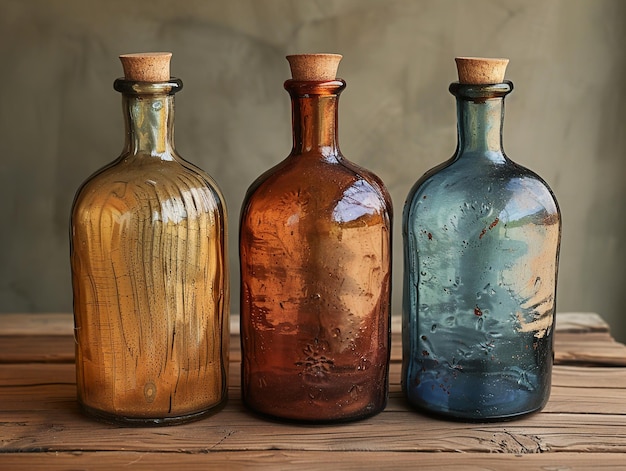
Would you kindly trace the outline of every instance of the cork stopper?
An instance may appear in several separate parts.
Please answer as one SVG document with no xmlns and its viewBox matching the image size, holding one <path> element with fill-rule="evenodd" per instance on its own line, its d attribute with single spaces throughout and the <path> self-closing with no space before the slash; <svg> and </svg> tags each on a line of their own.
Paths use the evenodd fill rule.
<svg viewBox="0 0 626 471">
<path fill-rule="evenodd" d="M 335 80 L 339 63 L 342 58 L 341 54 L 299 54 L 297 55 L 289 55 L 286 57 L 289 62 L 293 79 L 305 81 L 320 81 Z"/>
<path fill-rule="evenodd" d="M 459 82 L 463 84 L 490 84 L 501 83 L 504 81 L 505 71 L 509 61 L 508 59 L 500 58 L 455 57 L 458 72 Z"/>
<path fill-rule="evenodd" d="M 170 61 L 172 54 L 169 52 L 154 52 L 152 53 L 140 53 L 124 54 L 119 56 L 123 66 L 124 74 L 126 80 L 145 82 L 162 82 L 170 80 Z"/>
</svg>

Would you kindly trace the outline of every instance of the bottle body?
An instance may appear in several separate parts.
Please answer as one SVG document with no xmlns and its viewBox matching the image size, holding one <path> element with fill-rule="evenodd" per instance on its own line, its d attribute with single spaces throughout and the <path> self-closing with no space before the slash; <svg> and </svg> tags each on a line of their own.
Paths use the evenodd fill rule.
<svg viewBox="0 0 626 471">
<path fill-rule="evenodd" d="M 105 420 L 134 424 L 163 424 L 181 422 L 201 416 L 224 401 L 226 395 L 228 356 L 228 287 L 226 249 L 226 214 L 222 196 L 210 177 L 178 156 L 167 142 L 171 135 L 163 135 L 171 124 L 173 109 L 172 96 L 160 94 L 134 95 L 127 84 L 121 83 L 127 109 L 130 141 L 121 157 L 88 179 L 78 191 L 73 205 L 71 227 L 71 253 L 76 339 L 77 382 L 79 402 L 88 413 Z"/>
<path fill-rule="evenodd" d="M 297 146 L 288 158 L 258 179 L 249 190 L 242 209 L 240 229 L 242 369 L 242 392 L 244 403 L 259 413 L 285 419 L 314 422 L 346 421 L 372 415 L 383 409 L 387 398 L 390 330 L 391 222 L 392 215 L 389 195 L 375 176 L 344 159 L 333 146 Z M 336 97 L 314 97 L 314 86 L 304 99 L 291 90 L 295 109 L 294 127 L 301 121 L 325 126 L 324 119 L 318 120 L 302 110 L 312 100 L 316 109 L 336 106 Z M 310 130 L 303 124 L 301 131 L 306 136 L 325 134 L 325 130 Z M 335 103 L 323 103 L 328 99 Z"/>
<path fill-rule="evenodd" d="M 451 160 L 429 172 L 416 183 L 405 203 L 403 225 L 405 274 L 403 304 L 403 388 L 409 402 L 423 410 L 457 419 L 476 420 L 506 419 L 541 409 L 549 397 L 553 356 L 553 334 L 560 231 L 560 214 L 555 198 L 543 180 L 531 171 L 510 161 L 501 151 L 502 97 L 511 90 L 505 83 L 500 91 L 482 90 L 477 97 L 461 86 L 452 88 L 459 101 L 459 148 Z"/>
</svg>

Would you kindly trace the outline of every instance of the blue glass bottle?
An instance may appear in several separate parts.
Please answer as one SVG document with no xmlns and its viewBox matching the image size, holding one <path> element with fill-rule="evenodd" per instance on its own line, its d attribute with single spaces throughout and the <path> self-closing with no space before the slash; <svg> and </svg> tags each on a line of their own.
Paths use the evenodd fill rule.
<svg viewBox="0 0 626 471">
<path fill-rule="evenodd" d="M 505 96 L 513 90 L 513 83 L 503 80 L 505 60 L 499 74 L 484 76 L 480 69 L 494 64 L 489 60 L 458 59 L 460 81 L 450 84 L 450 91 L 457 99 L 458 147 L 452 158 L 427 172 L 412 188 L 405 203 L 403 218 L 404 257 L 403 328 L 403 388 L 409 403 L 424 411 L 460 420 L 503 420 L 540 410 L 546 403 L 550 393 L 556 289 L 561 223 L 556 199 L 547 184 L 533 172 L 511 161 L 502 150 L 502 127 Z M 465 77 L 466 67 L 475 69 L 482 78 Z"/>
</svg>

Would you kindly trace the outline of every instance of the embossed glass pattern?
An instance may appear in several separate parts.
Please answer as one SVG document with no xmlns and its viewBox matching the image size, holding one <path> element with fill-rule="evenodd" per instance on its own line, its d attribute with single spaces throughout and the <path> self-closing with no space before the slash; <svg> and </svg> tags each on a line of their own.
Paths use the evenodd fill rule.
<svg viewBox="0 0 626 471">
<path fill-rule="evenodd" d="M 549 396 L 553 355 L 553 335 L 560 228 L 560 214 L 555 198 L 543 180 L 531 171 L 511 161 L 503 152 L 501 142 L 504 96 L 512 90 L 512 83 L 506 82 L 492 85 L 469 85 L 453 83 L 449 89 L 457 98 L 458 130 L 458 148 L 451 159 L 426 173 L 414 186 L 406 200 L 403 217 L 404 256 L 403 343 L 403 388 L 410 403 L 423 410 L 459 419 L 478 420 L 505 419 L 542 409 Z"/>
<path fill-rule="evenodd" d="M 226 398 L 228 354 L 228 291 L 225 209 L 222 196 L 210 176 L 178 156 L 173 145 L 174 93 L 183 86 L 177 78 L 164 83 L 133 82 L 118 78 L 114 87 L 122 93 L 126 125 L 126 145 L 119 158 L 90 177 L 77 192 L 71 215 L 71 258 L 76 334 L 77 381 L 79 402 L 88 413 L 102 419 L 135 424 L 175 423 L 202 416 Z"/>
<path fill-rule="evenodd" d="M 340 153 L 337 142 L 337 100 L 346 83 L 340 80 L 319 82 L 288 80 L 284 85 L 291 95 L 293 116 L 293 148 L 289 157 L 257 179 L 249 189 L 242 208 L 240 229 L 242 366 L 242 393 L 245 404 L 257 412 L 279 418 L 315 422 L 342 421 L 373 415 L 383 409 L 387 399 L 390 328 L 390 296 L 392 211 L 390 198 L 381 181 L 371 173 L 346 160 Z"/>
</svg>

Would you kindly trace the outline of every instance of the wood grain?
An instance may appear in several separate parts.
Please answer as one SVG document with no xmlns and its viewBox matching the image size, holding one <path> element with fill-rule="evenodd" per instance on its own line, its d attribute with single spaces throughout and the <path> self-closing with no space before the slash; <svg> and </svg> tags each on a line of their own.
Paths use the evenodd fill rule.
<svg viewBox="0 0 626 471">
<path fill-rule="evenodd" d="M 392 355 L 389 403 L 383 413 L 355 423 L 324 425 L 303 425 L 270 421 L 249 413 L 241 402 L 237 334 L 230 336 L 234 354 L 230 364 L 229 401 L 222 410 L 203 420 L 173 427 L 151 428 L 128 428 L 96 422 L 81 414 L 76 399 L 75 367 L 67 355 L 73 345 L 71 333 L 50 335 L 47 327 L 35 335 L 38 326 L 50 326 L 50 317 L 42 316 L 41 323 L 29 318 L 31 328 L 5 336 L 4 325 L 0 325 L 0 469 L 129 469 L 169 469 L 182 466 L 201 467 L 205 469 L 240 469 L 252 466 L 256 469 L 318 469 L 332 466 L 344 469 L 447 469 L 620 469 L 626 461 L 626 368 L 614 365 L 626 361 L 625 347 L 612 339 L 607 328 L 595 323 L 563 322 L 567 329 L 557 331 L 557 358 L 560 345 L 577 345 L 566 363 L 554 367 L 552 396 L 542 413 L 505 423 L 473 423 L 451 422 L 423 415 L 407 406 L 400 388 L 400 351 L 394 348 Z M 23 354 L 18 361 L 12 361 L 8 345 L 15 347 L 20 341 Z M 394 328 L 393 343 L 399 344 L 399 334 Z M 616 360 L 609 368 L 601 358 Z M 33 352 L 33 362 L 27 362 L 29 347 Z M 66 322 L 68 316 L 60 316 L 58 322 Z M 40 360 L 45 351 L 48 360 Z"/>
<path fill-rule="evenodd" d="M 258 451 L 195 454 L 156 452 L 115 451 L 91 453 L 48 453 L 29 454 L 11 453 L 2 456 L 0 463 L 12 470 L 46 471 L 61 464 L 66 465 L 68 469 L 87 469 L 95 471 L 117 469 L 169 469 L 238 470 L 242 469 L 271 470 L 295 469 L 302 471 L 325 469 L 338 469 L 350 471 L 392 469 L 397 470 L 454 470 L 458 471 L 491 470 L 556 470 L 579 471 L 592 469 L 602 471 L 623 469 L 623 465 L 626 461 L 626 454 L 620 453 L 605 454 L 595 453 L 566 453 L 519 455 L 475 453 L 427 453 L 378 452 L 372 453 L 364 451 L 348 452 L 313 452 L 304 454 L 297 451 Z"/>
</svg>

